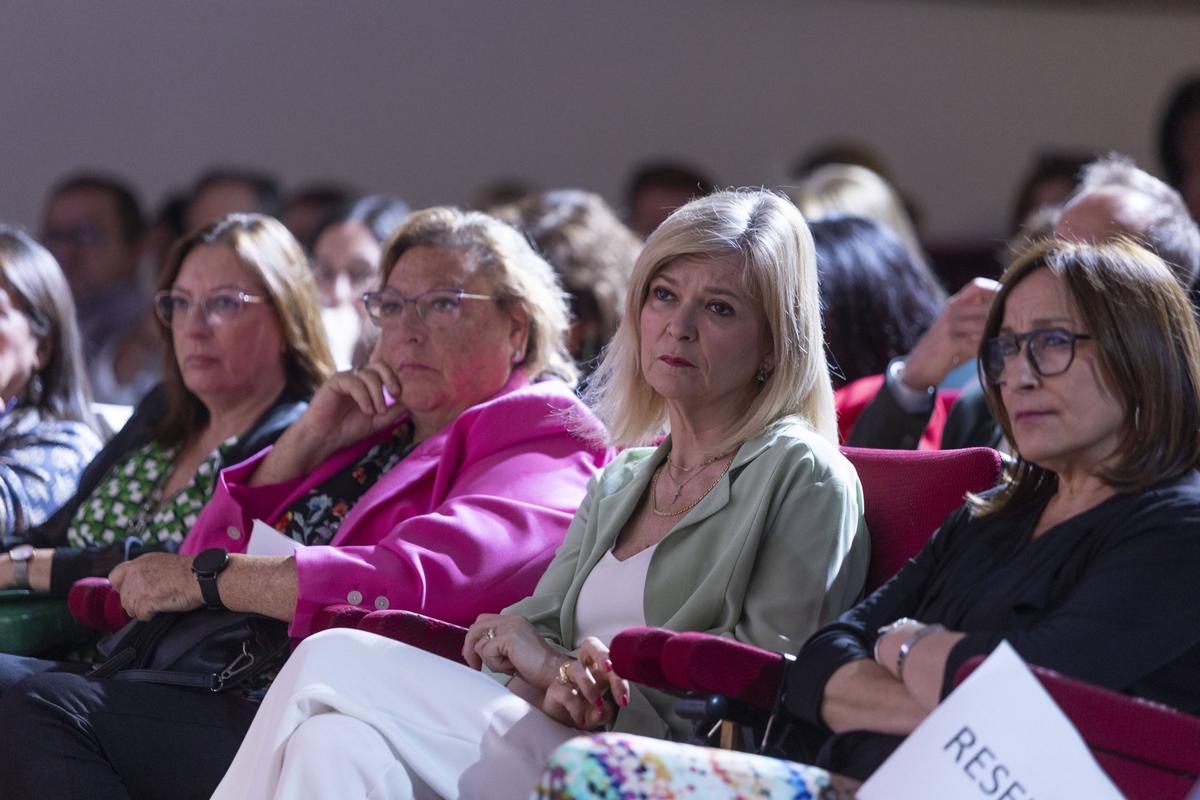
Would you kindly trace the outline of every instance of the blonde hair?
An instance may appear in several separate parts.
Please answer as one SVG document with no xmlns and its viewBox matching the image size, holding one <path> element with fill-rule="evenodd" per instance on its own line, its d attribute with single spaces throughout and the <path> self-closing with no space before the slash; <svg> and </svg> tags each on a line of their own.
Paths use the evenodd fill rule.
<svg viewBox="0 0 1200 800">
<path fill-rule="evenodd" d="M 837 443 L 836 419 L 821 322 L 815 252 L 812 237 L 800 212 L 784 197 L 764 190 L 720 191 L 692 201 L 676 210 L 650 235 L 633 269 L 623 320 L 586 392 L 591 406 L 608 427 L 613 445 L 645 444 L 668 427 L 666 400 L 647 383 L 642 372 L 640 317 L 651 280 L 667 264 L 682 257 L 738 258 L 744 266 L 743 278 L 753 298 L 760 302 L 773 346 L 775 366 L 725 443 L 728 447 L 761 434 L 772 422 L 794 414 L 832 443 Z"/>
<path fill-rule="evenodd" d="M 200 245 L 222 245 L 230 248 L 243 266 L 263 284 L 276 316 L 285 345 L 284 362 L 288 393 L 295 398 L 309 398 L 334 369 L 319 311 L 312 271 L 302 248 L 285 226 L 273 217 L 254 213 L 235 213 L 195 230 L 174 245 L 160 278 L 160 289 L 172 289 L 187 256 Z M 198 397 L 185 387 L 174 351 L 174 342 L 169 330 L 162 326 L 167 348 L 163 377 L 169 394 L 169 411 L 156 434 L 156 439 L 166 445 L 186 442 L 207 423 L 208 411 Z"/>
<path fill-rule="evenodd" d="M 946 300 L 945 292 L 931 270 L 912 221 L 899 194 L 884 178 L 866 167 L 848 164 L 828 164 L 814 170 L 792 193 L 792 199 L 806 218 L 815 221 L 834 214 L 839 214 L 863 217 L 885 225 L 895 233 L 904 244 L 919 271 L 925 274 L 927 281 L 938 288 L 939 300 Z"/>
<path fill-rule="evenodd" d="M 488 277 L 501 308 L 520 307 L 530 320 L 524 358 L 518 363 L 534 380 L 550 374 L 574 386 L 578 377 L 576 366 L 565 348 L 570 319 L 566 299 L 554 270 L 513 227 L 481 212 L 466 211 L 451 207 L 434 207 L 415 212 L 396 230 L 384 246 L 381 258 L 381 286 L 386 284 L 397 262 L 405 251 L 421 246 L 464 251 L 474 257 L 481 274 Z"/>
</svg>

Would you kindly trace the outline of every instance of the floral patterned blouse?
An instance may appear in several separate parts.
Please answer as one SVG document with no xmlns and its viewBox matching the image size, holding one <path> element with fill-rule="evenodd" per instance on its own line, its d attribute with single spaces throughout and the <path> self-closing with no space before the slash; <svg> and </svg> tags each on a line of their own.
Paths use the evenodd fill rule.
<svg viewBox="0 0 1200 800">
<path fill-rule="evenodd" d="M 178 446 L 165 448 L 154 441 L 134 451 L 117 463 L 88 499 L 79 508 L 67 532 L 68 541 L 71 547 L 105 546 L 136 536 L 143 544 L 160 546 L 170 551 L 176 551 L 213 493 L 224 453 L 236 443 L 238 437 L 230 437 L 205 459 L 190 482 L 171 497 L 163 499 L 162 494 L 179 450 Z"/>
<path fill-rule="evenodd" d="M 408 424 L 396 427 L 390 436 L 376 444 L 348 470 L 342 470 L 295 502 L 273 525 L 278 531 L 306 545 L 325 545 L 331 541 L 341 523 L 357 501 L 382 475 L 391 469 L 414 449 L 412 425 Z"/>
<path fill-rule="evenodd" d="M 75 494 L 81 473 L 101 448 L 100 437 L 84 423 L 47 417 L 34 407 L 23 407 L 0 416 L 0 542 L 7 546 L 23 541 L 25 532 L 42 524 Z"/>
</svg>

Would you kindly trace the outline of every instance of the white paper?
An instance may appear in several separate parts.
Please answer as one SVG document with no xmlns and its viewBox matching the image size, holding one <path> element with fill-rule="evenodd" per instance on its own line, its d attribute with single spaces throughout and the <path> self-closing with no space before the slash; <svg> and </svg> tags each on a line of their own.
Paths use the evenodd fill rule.
<svg viewBox="0 0 1200 800">
<path fill-rule="evenodd" d="M 1077 798 L 1092 800 L 1122 800 L 1121 794 L 1097 764 L 1079 734 L 1027 666 L 1005 641 L 966 679 L 921 724 L 855 794 L 861 800 L 947 800 L 992 798 L 998 800 L 1067 800 Z"/>
<path fill-rule="evenodd" d="M 297 549 L 304 547 L 301 543 L 280 533 L 271 526 L 261 520 L 255 519 L 253 523 L 252 530 L 246 553 L 250 555 L 267 555 L 271 556 L 290 555 Z"/>
</svg>

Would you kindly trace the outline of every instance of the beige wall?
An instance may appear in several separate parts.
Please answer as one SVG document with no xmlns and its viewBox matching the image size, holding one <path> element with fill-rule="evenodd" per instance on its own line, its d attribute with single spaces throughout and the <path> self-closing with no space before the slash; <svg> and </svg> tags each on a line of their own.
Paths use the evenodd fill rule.
<svg viewBox="0 0 1200 800">
<path fill-rule="evenodd" d="M 1167 86 L 1186 70 L 1200 70 L 1200 12 L 1133 11 L 1066 3 L 973 3 L 846 0 L 546 0 L 455 2 L 268 0 L 141 1 L 17 0 L 5 4 L 0 30 L 0 143 L 0 218 L 34 225 L 45 187 L 66 170 L 89 164 L 129 175 L 153 202 L 216 160 L 263 165 L 293 184 L 313 177 L 342 177 L 368 190 L 394 190 L 417 204 L 463 201 L 482 181 L 518 174 L 543 185 L 583 185 L 616 200 L 631 162 L 671 152 L 708 166 L 724 184 L 774 184 L 797 153 L 824 137 L 848 133 L 878 146 L 892 164 L 902 186 L 922 205 L 933 237 L 1000 233 L 1013 190 L 1034 149 L 1044 144 L 1122 150 L 1153 165 L 1153 125 Z"/>
</svg>

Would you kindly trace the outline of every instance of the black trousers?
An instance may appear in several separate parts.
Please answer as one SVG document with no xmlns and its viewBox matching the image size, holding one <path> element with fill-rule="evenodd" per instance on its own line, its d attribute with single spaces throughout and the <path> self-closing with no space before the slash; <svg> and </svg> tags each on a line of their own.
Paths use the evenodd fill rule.
<svg viewBox="0 0 1200 800">
<path fill-rule="evenodd" d="M 77 672 L 80 666 L 0 655 L 0 793 L 6 798 L 82 798 L 107 799 L 209 798 L 234 757 L 259 705 L 234 694 L 214 694 L 206 691 L 108 679 L 91 681 Z"/>
</svg>

